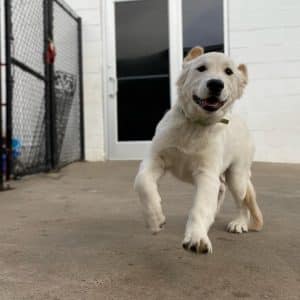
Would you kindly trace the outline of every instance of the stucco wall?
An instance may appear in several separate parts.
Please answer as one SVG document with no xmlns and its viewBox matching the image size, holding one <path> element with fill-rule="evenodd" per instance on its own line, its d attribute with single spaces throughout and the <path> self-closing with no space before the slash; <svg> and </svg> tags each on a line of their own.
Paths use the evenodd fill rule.
<svg viewBox="0 0 300 300">
<path fill-rule="evenodd" d="M 300 9 L 300 0 L 228 0 L 229 45 L 230 55 L 238 61 L 246 63 L 249 69 L 250 82 L 245 95 L 238 103 L 237 109 L 247 121 L 256 141 L 257 149 L 256 160 L 262 161 L 285 162 L 300 162 L 300 124 L 299 120 L 300 108 L 300 38 L 300 18 L 298 17 Z M 101 43 L 102 35 L 100 9 L 100 0 L 66 0 L 83 19 L 83 38 L 84 68 L 86 153 L 88 160 L 100 160 L 104 158 L 104 153 L 102 76 Z"/>
</svg>

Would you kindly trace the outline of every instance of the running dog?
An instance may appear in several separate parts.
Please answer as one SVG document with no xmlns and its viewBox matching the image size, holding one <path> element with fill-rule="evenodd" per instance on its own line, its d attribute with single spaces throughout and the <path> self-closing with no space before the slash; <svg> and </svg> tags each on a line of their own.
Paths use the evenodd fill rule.
<svg viewBox="0 0 300 300">
<path fill-rule="evenodd" d="M 178 80 L 178 101 L 166 114 L 158 125 L 148 154 L 141 164 L 134 185 L 142 204 L 143 212 L 147 225 L 153 233 L 158 233 L 163 227 L 165 223 L 165 217 L 163 213 L 157 183 L 165 172 L 169 171 L 180 180 L 191 183 L 195 186 L 195 192 L 193 204 L 189 214 L 182 244 L 184 249 L 198 253 L 212 253 L 212 245 L 208 236 L 208 232 L 225 197 L 226 187 L 231 191 L 238 208 L 238 215 L 227 226 L 228 231 L 234 233 L 246 233 L 249 229 L 257 231 L 261 230 L 263 225 L 263 217 L 256 201 L 255 191 L 251 181 L 251 168 L 254 152 L 254 143 L 244 122 L 237 116 L 231 113 L 234 102 L 241 97 L 248 80 L 247 69 L 244 64 L 236 65 L 232 59 L 222 53 L 213 52 L 204 54 L 203 47 L 194 47 L 184 59 L 182 72 Z"/>
</svg>

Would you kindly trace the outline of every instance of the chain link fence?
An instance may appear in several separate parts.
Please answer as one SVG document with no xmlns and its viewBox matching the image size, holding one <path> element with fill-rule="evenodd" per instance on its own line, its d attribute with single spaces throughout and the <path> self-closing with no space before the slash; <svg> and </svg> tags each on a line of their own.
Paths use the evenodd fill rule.
<svg viewBox="0 0 300 300">
<path fill-rule="evenodd" d="M 79 46 L 80 42 L 78 32 L 78 20 L 71 12 L 62 6 L 61 2 L 55 0 L 53 4 L 53 35 L 56 47 L 59 51 L 56 57 L 54 68 L 55 84 L 56 126 L 58 165 L 64 165 L 81 158 L 81 148 L 82 144 L 81 135 L 81 101 L 80 71 L 80 63 L 81 49 Z"/>
<path fill-rule="evenodd" d="M 11 68 L 12 90 L 11 108 L 12 118 L 12 142 L 18 150 L 12 154 L 13 166 L 13 174 L 19 175 L 42 171 L 47 169 L 46 144 L 46 132 L 45 94 L 46 84 L 44 60 L 44 23 L 43 0 L 35 0 L 27 1 L 11 0 L 11 26 L 10 47 L 12 64 Z"/>
<path fill-rule="evenodd" d="M 6 134 L 7 148 L 5 169 L 8 175 L 20 176 L 61 167 L 69 163 L 83 159 L 83 125 L 82 86 L 81 43 L 81 20 L 62 0 L 5 0 L 6 24 L 6 70 L 7 101 Z"/>
</svg>

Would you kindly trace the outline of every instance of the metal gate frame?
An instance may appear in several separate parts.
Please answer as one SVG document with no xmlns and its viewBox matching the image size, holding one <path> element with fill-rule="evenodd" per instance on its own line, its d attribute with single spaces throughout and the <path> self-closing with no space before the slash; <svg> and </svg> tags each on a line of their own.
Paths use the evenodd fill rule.
<svg viewBox="0 0 300 300">
<path fill-rule="evenodd" d="M 84 160 L 84 141 L 83 98 L 82 54 L 82 27 L 81 18 L 76 15 L 67 4 L 60 0 L 43 0 L 43 28 L 44 39 L 43 44 L 44 48 L 43 50 L 44 76 L 29 66 L 14 57 L 11 51 L 13 39 L 12 8 L 12 0 L 5 0 L 5 29 L 6 83 L 6 136 L 5 141 L 1 134 L 1 143 L 0 175 L 1 175 L 0 186 L 4 175 L 7 181 L 11 179 L 14 175 L 13 168 L 13 151 L 12 147 L 13 129 L 13 121 L 12 112 L 13 108 L 14 84 L 12 70 L 12 66 L 16 67 L 40 80 L 44 81 L 45 85 L 45 120 L 46 148 L 45 167 L 43 171 L 47 171 L 60 168 L 69 163 L 60 163 L 57 150 L 56 109 L 55 99 L 54 64 L 48 62 L 46 57 L 50 42 L 53 41 L 53 36 L 54 20 L 53 11 L 54 3 L 58 5 L 65 13 L 77 23 L 78 56 L 78 80 L 79 96 L 80 122 L 80 160 Z M 3 163 L 6 165 L 4 174 L 2 174 L 3 170 Z M 35 171 L 26 173 L 20 175 L 32 174 Z M 3 160 L 3 153 L 5 156 L 5 160 Z"/>
</svg>

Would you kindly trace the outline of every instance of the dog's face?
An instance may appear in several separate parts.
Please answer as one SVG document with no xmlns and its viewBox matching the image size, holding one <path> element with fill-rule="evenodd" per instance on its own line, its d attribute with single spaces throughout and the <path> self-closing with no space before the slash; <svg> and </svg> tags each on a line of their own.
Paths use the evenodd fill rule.
<svg viewBox="0 0 300 300">
<path fill-rule="evenodd" d="M 222 118 L 231 107 L 235 100 L 241 97 L 244 89 L 247 83 L 247 70 L 244 64 L 238 66 L 227 56 L 222 53 L 213 52 L 205 54 L 201 47 L 195 47 L 189 52 L 184 61 L 182 73 L 178 81 L 179 100 L 183 110 L 188 117 L 192 119 L 200 119 L 212 123 Z"/>
</svg>

